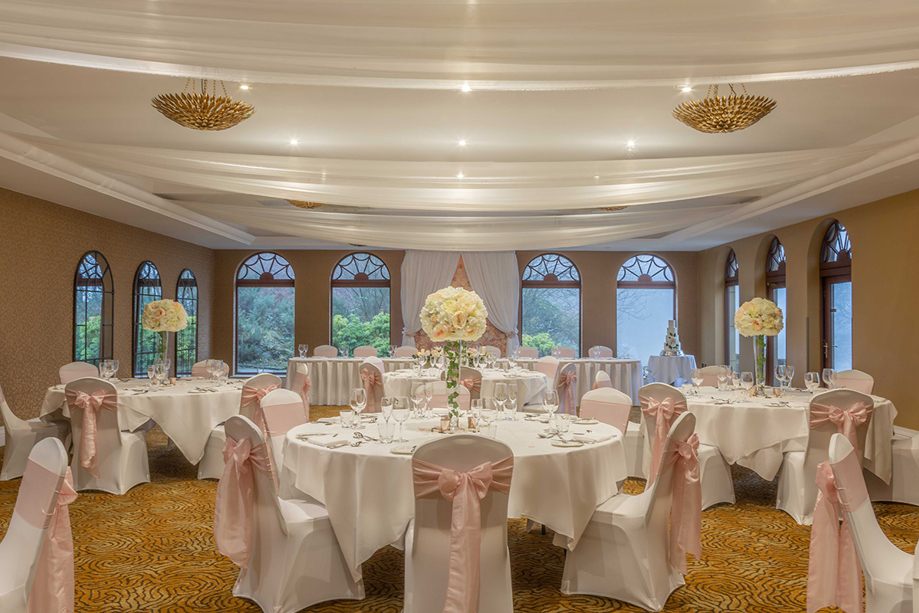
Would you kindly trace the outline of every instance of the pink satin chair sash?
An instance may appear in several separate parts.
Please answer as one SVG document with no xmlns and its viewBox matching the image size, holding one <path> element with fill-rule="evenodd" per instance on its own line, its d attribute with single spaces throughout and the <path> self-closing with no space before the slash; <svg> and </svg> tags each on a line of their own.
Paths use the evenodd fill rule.
<svg viewBox="0 0 919 613">
<path fill-rule="evenodd" d="M 849 613 L 862 613 L 862 571 L 848 520 L 845 516 L 840 530 L 839 517 L 840 492 L 837 488 L 832 465 L 826 460 L 818 466 L 816 478 L 818 493 L 811 532 L 807 587 L 807 613 L 813 613 L 822 607 L 835 606 Z M 846 462 L 850 457 L 861 474 L 856 454 L 850 453 L 841 462 Z"/>
<path fill-rule="evenodd" d="M 687 571 L 686 555 L 691 553 L 698 561 L 701 557 L 701 522 L 702 504 L 700 470 L 698 455 L 699 440 L 697 434 L 693 433 L 684 441 L 675 441 L 676 446 L 668 461 L 674 463 L 673 488 L 671 507 L 670 538 L 670 553 L 669 558 L 671 567 L 686 575 Z"/>
<path fill-rule="evenodd" d="M 309 397 L 309 391 L 311 387 L 311 380 L 308 374 L 295 373 L 294 380 L 292 386 L 293 391 L 297 392 L 300 396 L 302 400 L 305 412 L 306 420 L 309 421 L 310 408 Z"/>
<path fill-rule="evenodd" d="M 556 389 L 561 391 L 559 412 L 571 415 L 576 415 L 576 405 L 575 401 L 574 390 L 577 380 L 577 374 L 573 371 L 566 372 L 562 372 L 559 377 Z"/>
<path fill-rule="evenodd" d="M 827 422 L 835 423 L 838 431 L 846 437 L 856 450 L 858 450 L 857 427 L 867 422 L 870 418 L 873 411 L 873 405 L 867 405 L 861 401 L 848 408 L 843 409 L 811 403 L 809 413 L 809 427 L 813 429 Z"/>
<path fill-rule="evenodd" d="M 459 379 L 459 384 L 471 391 L 481 392 L 481 377 L 470 377 L 470 378 Z"/>
<path fill-rule="evenodd" d="M 76 407 L 83 410 L 81 433 L 80 466 L 88 470 L 96 479 L 101 477 L 98 464 L 97 435 L 98 429 L 97 422 L 99 409 L 117 411 L 117 393 L 109 391 L 96 391 L 91 394 L 67 388 L 65 395 L 69 406 L 72 412 Z"/>
<path fill-rule="evenodd" d="M 29 598 L 29 613 L 74 613 L 74 558 L 72 534 L 68 507 L 77 497 L 73 484 L 71 469 L 69 467 L 64 478 L 53 472 L 30 460 L 26 472 L 33 466 L 56 481 L 55 491 L 59 491 L 57 504 L 47 517 L 48 529 L 37 567 Z"/>
<path fill-rule="evenodd" d="M 509 494 L 513 469 L 513 455 L 496 463 L 487 462 L 464 473 L 445 468 L 416 459 L 412 461 L 414 492 L 416 499 L 439 492 L 446 499 L 453 503 L 450 537 L 450 553 L 448 581 L 444 613 L 476 613 L 479 588 L 481 533 L 481 511 L 480 502 L 490 489 Z"/>
<path fill-rule="evenodd" d="M 640 396 L 641 411 L 645 418 L 655 418 L 655 431 L 652 446 L 652 454 L 648 486 L 655 481 L 660 470 L 662 456 L 668 433 L 673 420 L 688 409 L 685 400 L 675 400 L 670 397 L 661 400 Z"/>
<path fill-rule="evenodd" d="M 261 400 L 270 392 L 278 389 L 278 385 L 273 384 L 265 388 L 253 387 L 255 386 L 244 385 L 241 392 L 241 407 L 247 407 L 253 404 L 259 405 Z"/>
<path fill-rule="evenodd" d="M 363 369 L 359 372 L 366 392 L 367 402 L 364 413 L 370 413 L 377 412 L 381 409 L 376 406 L 376 401 L 374 392 L 374 388 L 378 386 L 382 387 L 383 383 L 381 373 Z"/>
</svg>

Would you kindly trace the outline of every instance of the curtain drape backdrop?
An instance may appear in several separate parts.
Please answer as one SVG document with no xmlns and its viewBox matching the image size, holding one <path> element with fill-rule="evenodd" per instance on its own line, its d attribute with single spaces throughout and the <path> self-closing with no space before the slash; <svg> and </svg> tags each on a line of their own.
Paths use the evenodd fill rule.
<svg viewBox="0 0 919 613">
<path fill-rule="evenodd" d="M 452 280 L 459 263 L 460 254 L 455 252 L 435 252 L 408 250 L 402 263 L 401 274 L 402 283 L 401 290 L 402 311 L 404 324 L 402 345 L 415 346 L 414 335 L 421 330 L 420 312 L 428 295 L 448 285 Z"/>
</svg>

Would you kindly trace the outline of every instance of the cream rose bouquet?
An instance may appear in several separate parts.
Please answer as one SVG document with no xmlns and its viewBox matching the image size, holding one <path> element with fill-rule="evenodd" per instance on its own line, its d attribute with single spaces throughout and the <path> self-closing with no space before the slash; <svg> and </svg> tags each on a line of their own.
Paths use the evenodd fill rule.
<svg viewBox="0 0 919 613">
<path fill-rule="evenodd" d="M 168 333 L 184 330 L 188 325 L 188 315 L 181 303 L 168 299 L 147 302 L 143 310 L 141 318 L 141 324 L 144 329 L 159 334 L 160 340 L 158 351 L 158 358 L 162 363 L 167 359 Z"/>
<path fill-rule="evenodd" d="M 735 328 L 740 335 L 747 337 L 752 337 L 761 335 L 768 336 L 778 335 L 783 330 L 783 312 L 773 301 L 761 298 L 755 298 L 740 306 L 734 317 Z"/>
<path fill-rule="evenodd" d="M 475 292 L 455 287 L 447 287 L 429 295 L 420 315 L 423 330 L 434 342 L 453 341 L 476 341 L 484 334 L 486 327 L 487 311 L 482 300 Z"/>
</svg>

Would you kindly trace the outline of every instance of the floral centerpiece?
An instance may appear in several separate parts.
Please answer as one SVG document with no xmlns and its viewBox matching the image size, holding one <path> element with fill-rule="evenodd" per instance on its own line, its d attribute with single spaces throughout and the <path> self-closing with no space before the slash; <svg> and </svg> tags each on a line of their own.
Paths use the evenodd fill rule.
<svg viewBox="0 0 919 613">
<path fill-rule="evenodd" d="M 159 333 L 160 342 L 158 350 L 158 361 L 166 361 L 168 344 L 168 333 L 181 331 L 188 326 L 188 316 L 182 304 L 169 299 L 148 302 L 143 309 L 141 321 L 143 328 L 149 331 Z"/>
<path fill-rule="evenodd" d="M 755 341 L 756 387 L 760 395 L 765 393 L 765 336 L 776 336 L 783 330 L 783 312 L 773 301 L 761 298 L 755 298 L 740 306 L 734 317 L 735 328 L 740 335 L 747 337 L 754 337 Z"/>
<path fill-rule="evenodd" d="M 422 329 L 433 342 L 443 342 L 443 351 L 446 358 L 446 379 L 451 428 L 455 428 L 459 418 L 458 391 L 460 360 L 463 350 L 463 343 L 477 340 L 484 334 L 486 327 L 487 311 L 481 298 L 475 292 L 455 287 L 446 287 L 428 296 L 420 314 Z"/>
</svg>

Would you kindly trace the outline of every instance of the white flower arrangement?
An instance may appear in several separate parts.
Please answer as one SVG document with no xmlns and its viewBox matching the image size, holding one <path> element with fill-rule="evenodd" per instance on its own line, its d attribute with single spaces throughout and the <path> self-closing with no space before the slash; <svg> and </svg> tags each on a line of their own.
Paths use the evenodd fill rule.
<svg viewBox="0 0 919 613">
<path fill-rule="evenodd" d="M 144 329 L 154 332 L 177 332 L 186 328 L 188 324 L 187 314 L 183 306 L 178 302 L 168 299 L 164 299 L 147 303 L 143 310 L 141 323 Z"/>
<path fill-rule="evenodd" d="M 484 334 L 486 327 L 487 311 L 482 300 L 475 292 L 455 287 L 446 287 L 428 296 L 420 315 L 423 330 L 434 342 L 453 341 L 476 341 Z"/>
<path fill-rule="evenodd" d="M 755 298 L 740 306 L 734 317 L 735 328 L 739 334 L 746 337 L 765 336 L 776 336 L 783 330 L 783 312 L 773 301 L 761 298 Z"/>
</svg>

